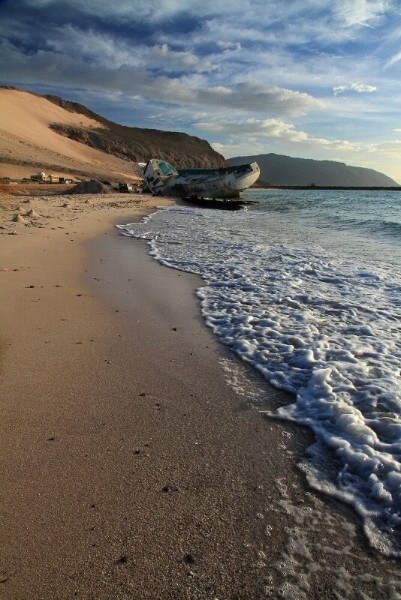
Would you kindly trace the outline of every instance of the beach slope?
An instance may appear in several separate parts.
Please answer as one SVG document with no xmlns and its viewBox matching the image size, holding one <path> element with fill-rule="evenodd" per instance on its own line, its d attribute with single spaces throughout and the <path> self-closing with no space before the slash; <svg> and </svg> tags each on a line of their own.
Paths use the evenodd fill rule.
<svg viewBox="0 0 401 600">
<path fill-rule="evenodd" d="M 112 223 L 133 221 L 155 209 L 155 205 L 174 201 L 138 195 L 36 197 L 36 198 L 9 196 L 2 198 L 0 286 L 2 290 L 1 321 L 1 372 L 2 382 L 0 436 L 1 469 L 0 486 L 2 497 L 0 591 L 5 600 L 53 598 L 62 599 L 187 599 L 331 598 L 342 592 L 344 597 L 390 598 L 401 579 L 396 561 L 385 560 L 367 547 L 352 511 L 311 493 L 295 465 L 313 439 L 310 433 L 292 425 L 263 417 L 257 407 L 270 408 L 291 400 L 248 371 L 204 326 L 193 290 L 201 283 L 196 277 L 162 267 L 147 256 L 144 243 L 121 236 Z"/>
</svg>

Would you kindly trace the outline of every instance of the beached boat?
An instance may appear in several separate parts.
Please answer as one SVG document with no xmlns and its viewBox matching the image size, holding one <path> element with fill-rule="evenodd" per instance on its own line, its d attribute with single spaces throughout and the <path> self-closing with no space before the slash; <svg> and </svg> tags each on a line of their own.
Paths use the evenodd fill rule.
<svg viewBox="0 0 401 600">
<path fill-rule="evenodd" d="M 182 198 L 195 199 L 211 198 L 234 199 L 239 198 L 240 192 L 249 188 L 256 182 L 260 174 L 260 170 L 257 162 L 236 166 L 230 166 L 219 168 L 195 169 L 177 169 L 165 161 L 157 159 L 150 159 L 143 170 L 143 178 L 145 191 L 149 191 L 154 195 L 177 195 Z"/>
</svg>

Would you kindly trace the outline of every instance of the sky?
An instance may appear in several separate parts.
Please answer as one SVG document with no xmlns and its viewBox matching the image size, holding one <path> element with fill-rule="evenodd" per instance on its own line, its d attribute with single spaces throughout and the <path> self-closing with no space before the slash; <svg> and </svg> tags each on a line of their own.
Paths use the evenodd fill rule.
<svg viewBox="0 0 401 600">
<path fill-rule="evenodd" d="M 102 116 L 123 125 L 184 132 L 205 139 L 226 158 L 274 152 L 295 157 L 333 160 L 381 171 L 401 183 L 401 0 L 114 0 L 0 0 L 0 85 L 11 85 L 42 94 L 54 94 L 81 103 Z"/>
</svg>

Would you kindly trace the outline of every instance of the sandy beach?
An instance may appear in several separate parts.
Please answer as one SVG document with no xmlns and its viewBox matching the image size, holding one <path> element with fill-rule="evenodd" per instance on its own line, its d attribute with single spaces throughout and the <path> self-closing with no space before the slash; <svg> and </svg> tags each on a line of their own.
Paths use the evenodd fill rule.
<svg viewBox="0 0 401 600">
<path fill-rule="evenodd" d="M 6 600 L 71 599 L 190 599 L 247 600 L 263 598 L 313 599 L 318 598 L 380 599 L 401 597 L 401 562 L 383 557 L 369 548 L 353 510 L 313 493 L 296 465 L 313 439 L 309 431 L 268 417 L 259 412 L 289 401 L 289 397 L 274 389 L 238 361 L 204 325 L 194 291 L 199 284 L 198 278 L 160 266 L 147 255 L 145 243 L 123 237 L 112 225 L 137 220 L 161 204 L 174 204 L 174 199 L 155 199 L 141 194 L 34 196 L 3 194 L 0 236 L 1 340 L 1 531 L 0 596 Z"/>
</svg>

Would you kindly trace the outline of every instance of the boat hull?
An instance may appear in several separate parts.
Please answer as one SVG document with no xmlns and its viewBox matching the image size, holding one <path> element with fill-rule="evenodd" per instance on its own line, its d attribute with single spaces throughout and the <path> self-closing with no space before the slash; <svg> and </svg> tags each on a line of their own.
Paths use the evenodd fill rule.
<svg viewBox="0 0 401 600">
<path fill-rule="evenodd" d="M 259 167 L 256 163 L 212 169 L 177 169 L 162 160 L 152 159 L 147 163 L 143 176 L 145 185 L 153 195 L 177 195 L 183 198 L 194 198 L 198 199 L 207 198 L 238 199 L 241 192 L 252 186 L 258 180 L 260 173 Z"/>
</svg>

